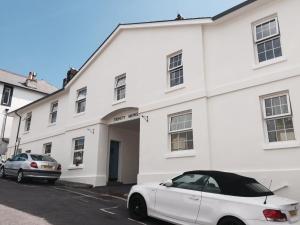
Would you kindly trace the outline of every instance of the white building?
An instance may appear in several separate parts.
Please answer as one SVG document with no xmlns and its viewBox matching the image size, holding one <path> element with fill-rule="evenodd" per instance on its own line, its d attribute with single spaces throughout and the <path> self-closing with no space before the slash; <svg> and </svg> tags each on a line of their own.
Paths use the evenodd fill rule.
<svg viewBox="0 0 300 225">
<path fill-rule="evenodd" d="M 247 1 L 212 18 L 204 18 L 119 25 L 108 38 L 87 61 L 71 81 L 61 90 L 15 111 L 22 115 L 20 131 L 20 148 L 24 151 L 29 150 L 39 153 L 49 153 L 63 164 L 63 179 L 96 185 L 106 185 L 109 180 L 125 183 L 160 181 L 187 170 L 206 169 L 232 171 L 255 177 L 266 185 L 273 179 L 272 189 L 283 195 L 300 199 L 300 100 L 300 31 L 295 25 L 295 21 L 300 21 L 300 2 L 296 0 L 253 0 Z M 14 140 L 18 129 L 18 117 L 14 124 Z M 15 146 L 12 142 L 10 148 L 12 153 Z"/>
<path fill-rule="evenodd" d="M 7 117 L 7 113 L 15 110 L 25 105 L 51 93 L 57 89 L 45 81 L 36 79 L 36 74 L 30 72 L 27 77 L 10 72 L 0 69 L 0 100 L 1 98 L 0 107 L 0 125 L 1 129 L 0 140 L 0 154 L 4 154 L 7 149 L 7 142 L 11 133 L 11 129 L 13 118 L 11 117 Z"/>
</svg>

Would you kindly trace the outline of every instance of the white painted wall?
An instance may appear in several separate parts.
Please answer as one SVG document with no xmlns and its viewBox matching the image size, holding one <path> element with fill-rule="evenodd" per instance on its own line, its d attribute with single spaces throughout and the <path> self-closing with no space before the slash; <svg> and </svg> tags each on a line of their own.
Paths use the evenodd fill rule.
<svg viewBox="0 0 300 225">
<path fill-rule="evenodd" d="M 44 142 L 53 141 L 53 156 L 63 164 L 63 178 L 74 181 L 78 181 L 105 186 L 107 178 L 109 139 L 111 135 L 132 143 L 128 137 L 129 133 L 124 134 L 116 130 L 111 134 L 105 121 L 100 120 L 116 110 L 135 106 L 143 116 L 148 116 L 149 122 L 141 118 L 140 131 L 140 145 L 138 182 L 160 181 L 186 170 L 201 169 L 212 169 L 234 171 L 255 177 L 267 185 L 272 177 L 275 189 L 285 185 L 289 186 L 278 193 L 300 200 L 299 181 L 300 170 L 298 162 L 300 145 L 284 146 L 279 149 L 266 150 L 265 145 L 260 100 L 260 96 L 275 92 L 288 90 L 291 98 L 294 124 L 297 141 L 300 141 L 300 119 L 299 90 L 300 32 L 292 25 L 300 16 L 297 12 L 300 3 L 296 0 L 256 1 L 245 8 L 212 23 L 201 23 L 170 26 L 147 25 L 143 27 L 122 29 L 114 36 L 112 42 L 106 45 L 101 54 L 97 54 L 72 83 L 62 92 L 23 111 L 22 115 L 29 111 L 33 111 L 32 130 L 28 133 L 21 133 L 21 148 L 40 151 Z M 279 20 L 283 53 L 282 61 L 262 67 L 256 64 L 254 47 L 252 37 L 252 22 L 276 13 Z M 167 115 L 186 110 L 192 110 L 194 139 L 194 150 L 189 152 L 170 153 Z M 179 50 L 183 51 L 184 84 L 181 89 L 170 91 L 167 87 L 167 56 Z M 75 169 L 69 166 L 72 159 L 72 139 L 80 136 L 86 136 L 86 147 L 84 155 L 84 166 Z M 126 72 L 126 101 L 115 104 L 113 98 L 115 77 Z M 87 86 L 87 101 L 86 112 L 79 115 L 75 115 L 75 106 L 76 90 Z M 55 100 L 59 100 L 58 121 L 53 127 L 48 124 L 50 103 Z M 131 175 L 124 175 L 125 169 L 121 175 L 131 180 Z M 94 135 L 88 130 L 95 129 Z"/>
<path fill-rule="evenodd" d="M 0 105 L 0 130 L 2 129 L 5 110 L 5 109 L 9 109 L 9 112 L 14 111 L 14 110 L 23 106 L 40 98 L 44 96 L 45 96 L 45 94 L 38 92 L 32 91 L 22 88 L 14 86 L 13 89 L 13 94 L 12 99 L 11 106 L 8 106 Z M 8 117 L 6 123 L 5 133 L 4 136 L 5 138 L 9 138 L 11 133 L 12 123 L 13 119 L 12 117 Z M 0 100 L 1 102 L 3 92 L 4 84 L 0 82 Z"/>
</svg>

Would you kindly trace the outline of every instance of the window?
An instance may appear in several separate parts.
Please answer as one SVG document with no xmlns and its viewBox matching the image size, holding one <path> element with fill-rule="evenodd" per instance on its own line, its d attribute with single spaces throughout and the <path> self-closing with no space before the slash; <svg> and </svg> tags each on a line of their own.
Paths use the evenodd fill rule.
<svg viewBox="0 0 300 225">
<path fill-rule="evenodd" d="M 269 143 L 286 141 L 295 140 L 295 137 L 293 123 L 293 119 L 290 101 L 288 94 L 279 94 L 268 97 L 263 98 L 264 116 L 267 133 L 268 141 Z"/>
<path fill-rule="evenodd" d="M 254 28 L 254 38 L 257 52 L 258 60 L 259 63 L 272 59 L 282 56 L 282 53 L 280 35 L 279 26 L 277 17 L 276 17 L 255 25 Z"/>
<path fill-rule="evenodd" d="M 209 177 L 206 182 L 205 186 L 203 190 L 205 192 L 214 193 L 218 194 L 221 193 L 221 190 L 218 184 L 214 178 L 210 177 Z"/>
<path fill-rule="evenodd" d="M 122 74 L 124 75 L 121 75 L 115 78 L 115 100 L 118 101 L 125 98 L 126 94 L 126 74 Z"/>
<path fill-rule="evenodd" d="M 58 106 L 58 102 L 56 101 L 57 102 L 53 102 L 50 107 L 50 111 L 49 122 L 52 124 L 56 122 L 57 118 L 57 112 Z"/>
<path fill-rule="evenodd" d="M 43 145 L 43 151 L 45 155 L 49 155 L 50 157 L 51 153 L 52 143 L 47 143 Z"/>
<path fill-rule="evenodd" d="M 2 96 L 1 104 L 6 106 L 10 106 L 12 101 L 13 89 L 13 87 L 5 85 L 4 86 Z"/>
<path fill-rule="evenodd" d="M 169 79 L 169 83 L 170 87 L 175 87 L 173 86 L 179 85 L 183 83 L 183 71 L 182 56 L 182 52 L 178 53 L 169 57 L 168 60 L 168 67 Z"/>
<path fill-rule="evenodd" d="M 73 147 L 74 151 L 73 158 L 73 164 L 77 166 L 83 163 L 84 144 L 85 140 L 84 137 L 80 137 L 80 138 L 73 139 Z"/>
<path fill-rule="evenodd" d="M 30 130 L 32 115 L 31 111 L 30 113 L 27 113 L 25 119 L 25 131 L 29 131 Z"/>
<path fill-rule="evenodd" d="M 192 112 L 190 111 L 186 111 L 188 112 L 185 112 L 169 116 L 169 133 L 171 141 L 171 151 L 188 150 L 193 149 L 193 140 L 192 119 Z"/>
<path fill-rule="evenodd" d="M 193 190 L 202 191 L 206 183 L 208 178 L 206 175 L 196 174 L 186 174 L 182 175 L 173 179 L 173 183 L 172 187 L 186 189 Z"/>
<path fill-rule="evenodd" d="M 81 113 L 85 111 L 86 105 L 86 100 L 87 88 L 83 88 L 77 91 L 76 106 L 76 113 Z"/>
</svg>

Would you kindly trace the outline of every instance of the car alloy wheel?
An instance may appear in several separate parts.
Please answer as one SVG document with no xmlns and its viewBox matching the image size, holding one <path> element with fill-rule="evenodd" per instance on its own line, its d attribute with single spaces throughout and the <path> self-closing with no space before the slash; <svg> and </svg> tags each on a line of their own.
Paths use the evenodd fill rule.
<svg viewBox="0 0 300 225">
<path fill-rule="evenodd" d="M 23 172 L 21 171 L 19 171 L 17 175 L 17 181 L 18 183 L 22 183 L 23 181 Z"/>
<path fill-rule="evenodd" d="M 0 170 L 0 177 L 3 178 L 5 177 L 5 171 L 3 166 Z"/>
<path fill-rule="evenodd" d="M 129 208 L 130 215 L 133 219 L 142 220 L 146 218 L 147 216 L 147 208 L 146 203 L 143 197 L 139 195 L 135 195 L 130 199 Z"/>
</svg>

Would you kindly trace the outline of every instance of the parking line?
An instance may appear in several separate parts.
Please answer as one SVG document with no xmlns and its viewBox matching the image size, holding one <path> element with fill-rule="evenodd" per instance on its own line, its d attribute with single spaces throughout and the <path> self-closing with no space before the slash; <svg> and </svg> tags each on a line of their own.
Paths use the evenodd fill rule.
<svg viewBox="0 0 300 225">
<path fill-rule="evenodd" d="M 128 219 L 128 220 L 138 223 L 138 224 L 147 225 L 147 224 L 133 219 L 129 218 Z"/>
<path fill-rule="evenodd" d="M 125 198 L 120 197 L 108 194 L 100 194 L 100 196 L 105 197 L 109 197 L 113 198 L 127 202 L 127 199 Z M 98 192 L 94 192 L 86 190 L 86 192 L 93 194 L 97 193 Z"/>
<path fill-rule="evenodd" d="M 90 198 L 103 201 L 107 202 L 111 202 L 108 200 L 104 199 L 89 195 L 78 192 L 65 189 L 61 188 L 54 187 L 54 189 L 55 189 L 68 192 L 79 195 L 89 198 Z"/>
<path fill-rule="evenodd" d="M 119 207 L 120 206 L 113 206 L 115 207 L 105 208 L 99 210 L 102 211 L 106 213 L 108 213 L 112 215 L 113 215 L 117 214 L 109 211 L 107 210 L 111 209 L 115 209 Z"/>
</svg>

